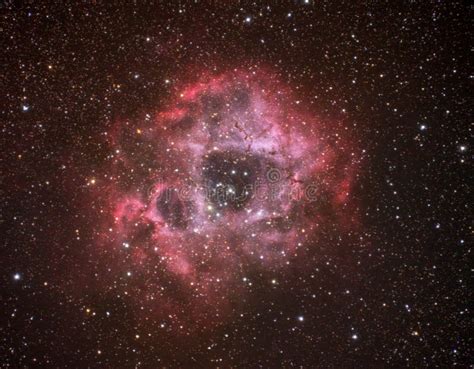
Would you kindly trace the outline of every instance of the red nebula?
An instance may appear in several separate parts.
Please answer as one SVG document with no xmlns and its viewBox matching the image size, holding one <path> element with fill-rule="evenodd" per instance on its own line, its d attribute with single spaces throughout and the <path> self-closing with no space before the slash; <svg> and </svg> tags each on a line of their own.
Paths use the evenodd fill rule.
<svg viewBox="0 0 474 369">
<path fill-rule="evenodd" d="M 104 169 L 108 174 L 107 197 L 101 250 L 126 256 L 124 262 L 111 268 L 119 272 L 132 270 L 142 278 L 143 285 L 133 293 L 145 315 L 154 314 L 156 320 L 188 327 L 207 326 L 212 322 L 221 322 L 232 312 L 245 290 L 244 280 L 249 267 L 282 272 L 292 260 L 317 247 L 321 229 L 325 227 L 349 229 L 357 223 L 351 194 L 361 158 L 351 142 L 343 135 L 339 125 L 325 123 L 314 114 L 301 109 L 289 88 L 267 71 L 245 72 L 236 70 L 217 76 L 207 76 L 179 91 L 166 110 L 146 114 L 133 122 L 119 121 L 109 137 L 113 152 L 112 164 Z"/>
</svg>

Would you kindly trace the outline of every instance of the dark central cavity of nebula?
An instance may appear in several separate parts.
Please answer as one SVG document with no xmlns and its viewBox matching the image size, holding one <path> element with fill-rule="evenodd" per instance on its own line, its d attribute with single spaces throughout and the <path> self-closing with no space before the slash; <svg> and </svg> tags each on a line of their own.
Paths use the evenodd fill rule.
<svg viewBox="0 0 474 369">
<path fill-rule="evenodd" d="M 207 75 L 184 87 L 161 111 L 149 112 L 140 119 L 118 121 L 109 135 L 113 153 L 106 171 L 107 212 L 103 213 L 103 240 L 100 247 L 108 253 L 124 253 L 125 261 L 112 267 L 140 275 L 144 283 L 138 298 L 141 308 L 185 324 L 190 321 L 220 321 L 231 313 L 233 302 L 245 294 L 244 281 L 250 268 L 284 273 L 286 268 L 310 250 L 317 249 L 324 229 L 351 229 L 357 222 L 350 198 L 361 158 L 339 122 L 323 122 L 317 115 L 301 106 L 288 86 L 278 81 L 274 74 L 262 70 L 251 72 L 235 70 L 221 75 Z M 178 305 L 187 307 L 178 311 L 174 308 Z"/>
</svg>

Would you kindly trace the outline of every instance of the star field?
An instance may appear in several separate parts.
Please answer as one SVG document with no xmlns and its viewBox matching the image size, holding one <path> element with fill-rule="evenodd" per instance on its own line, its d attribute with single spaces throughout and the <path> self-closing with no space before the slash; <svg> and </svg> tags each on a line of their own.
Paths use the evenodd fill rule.
<svg viewBox="0 0 474 369">
<path fill-rule="evenodd" d="M 317 2 L 307 0 L 282 2 L 141 2 L 126 4 L 97 2 L 49 4 L 4 2 L 1 6 L 2 54 L 1 163 L 1 286 L 0 363 L 2 368 L 465 368 L 472 366 L 470 292 L 472 213 L 469 197 L 472 174 L 471 69 L 469 46 L 471 8 L 458 2 L 442 3 Z"/>
</svg>

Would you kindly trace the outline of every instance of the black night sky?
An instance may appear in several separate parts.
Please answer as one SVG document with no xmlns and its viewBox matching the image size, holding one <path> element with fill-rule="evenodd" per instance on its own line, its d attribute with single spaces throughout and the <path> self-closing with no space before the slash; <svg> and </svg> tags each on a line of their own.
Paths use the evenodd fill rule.
<svg viewBox="0 0 474 369">
<path fill-rule="evenodd" d="M 471 8 L 459 2 L 299 1 L 192 1 L 1 2 L 1 52 L 1 221 L 0 364 L 4 368 L 472 368 L 470 268 L 472 219 L 469 197 L 472 178 L 472 129 Z M 289 189 L 303 191 L 297 199 L 288 196 Z M 217 197 L 244 193 L 246 198 Z"/>
</svg>

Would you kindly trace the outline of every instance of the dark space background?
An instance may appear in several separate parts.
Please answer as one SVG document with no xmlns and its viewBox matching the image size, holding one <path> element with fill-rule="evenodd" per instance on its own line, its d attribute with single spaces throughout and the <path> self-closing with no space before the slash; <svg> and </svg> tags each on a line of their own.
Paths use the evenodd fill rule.
<svg viewBox="0 0 474 369">
<path fill-rule="evenodd" d="M 467 368 L 473 366 L 472 355 L 469 273 L 472 215 L 469 198 L 472 179 L 471 72 L 471 8 L 458 2 L 322 2 L 308 1 L 251 1 L 141 2 L 1 2 L 1 183 L 0 226 L 1 230 L 0 357 L 1 368 L 228 368 Z M 323 116 L 341 118 L 356 128 L 357 142 L 368 153 L 359 180 L 361 227 L 356 242 L 340 239 L 340 252 L 322 252 L 314 262 L 314 273 L 294 271 L 274 290 L 256 282 L 247 307 L 223 327 L 197 336 L 178 338 L 158 333 L 146 339 L 147 326 L 132 314 L 126 300 L 93 287 L 96 262 L 93 258 L 95 216 L 84 201 L 87 181 L 100 169 L 109 150 L 103 137 L 117 117 L 131 117 L 164 101 L 198 69 L 214 72 L 253 66 L 271 66 L 308 106 Z M 83 313 L 86 306 L 94 306 L 95 316 Z"/>
</svg>

